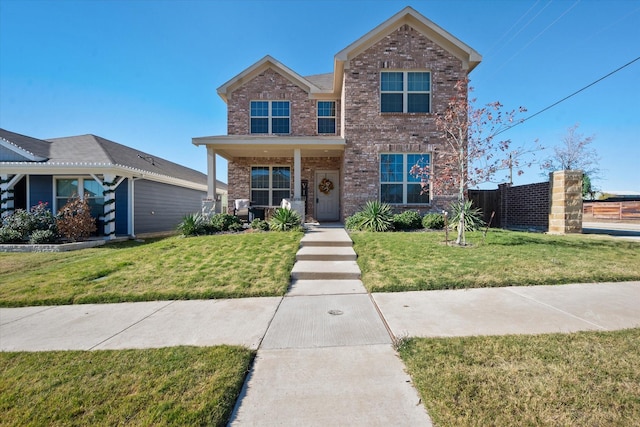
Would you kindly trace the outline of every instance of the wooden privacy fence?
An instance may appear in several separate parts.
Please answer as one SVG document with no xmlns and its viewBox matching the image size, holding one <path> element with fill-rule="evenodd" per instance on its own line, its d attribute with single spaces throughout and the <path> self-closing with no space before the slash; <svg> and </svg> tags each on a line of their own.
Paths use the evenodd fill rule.
<svg viewBox="0 0 640 427">
<path fill-rule="evenodd" d="M 630 219 L 640 220 L 640 201 L 620 201 L 618 202 L 584 202 L 583 207 L 583 214 L 597 219 L 632 220 Z"/>
</svg>

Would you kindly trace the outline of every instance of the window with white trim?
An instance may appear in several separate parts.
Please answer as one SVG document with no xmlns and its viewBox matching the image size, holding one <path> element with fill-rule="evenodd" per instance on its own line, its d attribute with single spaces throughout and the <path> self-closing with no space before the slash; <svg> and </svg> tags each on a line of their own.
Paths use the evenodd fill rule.
<svg viewBox="0 0 640 427">
<path fill-rule="evenodd" d="M 286 166 L 253 166 L 251 169 L 251 202 L 253 205 L 266 206 L 279 206 L 283 198 L 290 198 L 290 186 L 291 180 L 290 167 Z"/>
<path fill-rule="evenodd" d="M 430 72 L 398 71 L 382 71 L 380 77 L 381 113 L 427 113 L 431 112 L 430 105 Z"/>
<path fill-rule="evenodd" d="M 336 134 L 336 101 L 318 101 L 317 105 L 318 125 L 318 134 Z"/>
<path fill-rule="evenodd" d="M 430 203 L 430 192 L 429 185 L 423 181 L 427 177 L 413 176 L 410 172 L 414 165 L 418 165 L 422 168 L 430 165 L 430 154 L 398 153 L 388 153 L 380 155 L 380 201 L 391 204 L 402 204 L 425 205 Z"/>
<path fill-rule="evenodd" d="M 74 197 L 76 196 L 87 201 L 91 210 L 91 216 L 97 219 L 104 215 L 104 200 L 103 189 L 100 183 L 91 178 L 77 177 L 72 178 L 56 178 L 56 182 L 55 186 L 56 192 L 56 202 L 55 211 L 59 210 Z"/>
<path fill-rule="evenodd" d="M 251 101 L 250 106 L 250 130 L 251 134 L 290 134 L 290 101 Z"/>
</svg>

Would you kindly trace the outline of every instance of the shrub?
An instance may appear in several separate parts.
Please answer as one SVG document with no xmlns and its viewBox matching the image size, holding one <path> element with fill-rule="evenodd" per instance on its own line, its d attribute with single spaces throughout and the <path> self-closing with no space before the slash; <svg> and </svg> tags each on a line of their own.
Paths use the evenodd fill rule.
<svg viewBox="0 0 640 427">
<path fill-rule="evenodd" d="M 205 225 L 205 220 L 201 213 L 195 213 L 193 214 L 188 214 L 184 216 L 179 224 L 178 223 L 177 230 L 184 236 L 195 236 L 203 234 L 206 234 Z"/>
<path fill-rule="evenodd" d="M 410 230 L 422 228 L 422 219 L 419 213 L 415 211 L 408 210 L 399 214 L 393 215 L 393 225 L 396 230 Z"/>
<path fill-rule="evenodd" d="M 30 236 L 36 231 L 51 231 L 51 235 L 57 236 L 57 230 L 56 221 L 52 213 L 48 208 L 46 203 L 39 202 L 28 211 L 21 209 L 15 210 L 12 214 L 7 216 L 3 219 L 2 226 L 5 229 L 2 240 L 15 242 L 31 240 Z M 39 236 L 36 240 L 41 239 Z"/>
<path fill-rule="evenodd" d="M 482 218 L 482 211 L 478 208 L 472 208 L 472 201 L 468 200 L 467 201 L 454 203 L 450 206 L 453 212 L 450 223 L 453 228 L 458 230 L 461 213 L 464 210 L 464 231 L 474 231 L 480 229 L 485 224 Z"/>
<path fill-rule="evenodd" d="M 75 196 L 59 210 L 57 218 L 57 224 L 60 235 L 69 240 L 74 241 L 80 241 L 91 235 L 96 229 L 95 219 L 91 216 L 87 198 L 81 199 Z"/>
<path fill-rule="evenodd" d="M 427 213 L 422 220 L 422 224 L 424 228 L 430 229 L 434 229 L 438 230 L 444 228 L 445 224 L 444 215 L 437 213 Z"/>
<path fill-rule="evenodd" d="M 355 214 L 351 216 L 346 218 L 345 223 L 345 227 L 349 230 L 361 230 L 360 226 L 363 220 L 363 216 L 361 211 L 355 213 Z"/>
<path fill-rule="evenodd" d="M 34 244 L 53 243 L 57 241 L 58 237 L 57 233 L 52 230 L 34 230 L 31 234 L 29 239 L 29 243 Z"/>
<path fill-rule="evenodd" d="M 23 237 L 21 233 L 9 227 L 3 226 L 0 229 L 0 243 L 18 243 L 23 241 Z"/>
<path fill-rule="evenodd" d="M 32 215 L 27 211 L 23 209 L 17 209 L 10 215 L 6 216 L 3 220 L 3 227 L 12 231 L 19 234 L 20 238 L 17 240 L 26 240 L 31 232 L 34 228 L 34 219 Z"/>
<path fill-rule="evenodd" d="M 227 231 L 238 231 L 243 229 L 241 220 L 236 216 L 224 213 L 219 213 L 211 216 L 208 226 L 208 231 L 212 232 Z"/>
<path fill-rule="evenodd" d="M 274 213 L 269 222 L 269 226 L 270 230 L 279 231 L 289 231 L 296 230 L 300 229 L 301 225 L 301 218 L 299 214 L 294 210 L 286 208 L 277 208 Z"/>
<path fill-rule="evenodd" d="M 264 231 L 268 231 L 269 229 L 269 224 L 265 221 L 261 219 L 257 218 L 252 221 L 250 225 L 251 229 Z"/>
<path fill-rule="evenodd" d="M 361 212 L 361 219 L 358 224 L 360 230 L 378 232 L 383 232 L 391 230 L 393 227 L 393 216 L 390 205 L 376 201 L 368 201 L 365 205 L 364 209 Z"/>
</svg>

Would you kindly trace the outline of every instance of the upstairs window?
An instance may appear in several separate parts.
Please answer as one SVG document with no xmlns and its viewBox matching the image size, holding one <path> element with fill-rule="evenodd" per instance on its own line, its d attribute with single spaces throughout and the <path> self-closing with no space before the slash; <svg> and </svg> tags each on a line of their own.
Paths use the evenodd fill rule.
<svg viewBox="0 0 640 427">
<path fill-rule="evenodd" d="M 336 101 L 318 101 L 317 105 L 318 125 L 318 134 L 336 134 Z"/>
<path fill-rule="evenodd" d="M 430 192 L 429 185 L 422 183 L 423 179 L 412 175 L 411 170 L 414 165 L 418 165 L 424 167 L 430 165 L 430 154 L 393 153 L 381 154 L 380 161 L 380 200 L 385 203 L 394 204 L 429 204 L 430 200 L 429 194 Z"/>
<path fill-rule="evenodd" d="M 250 128 L 251 134 L 290 134 L 290 101 L 251 101 L 250 110 L 251 118 Z"/>
<path fill-rule="evenodd" d="M 381 72 L 380 80 L 381 110 L 382 113 L 430 113 L 430 72 L 392 71 L 394 72 Z"/>
</svg>

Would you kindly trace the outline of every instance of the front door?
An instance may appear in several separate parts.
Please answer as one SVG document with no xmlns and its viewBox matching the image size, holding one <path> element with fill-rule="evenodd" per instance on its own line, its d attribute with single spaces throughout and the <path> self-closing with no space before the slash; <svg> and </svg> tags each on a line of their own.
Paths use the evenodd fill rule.
<svg viewBox="0 0 640 427">
<path fill-rule="evenodd" d="M 335 170 L 323 170 L 321 171 L 316 171 L 315 178 L 315 185 L 316 203 L 315 216 L 318 221 L 338 221 L 340 216 L 339 213 L 339 202 L 340 198 L 339 185 L 339 171 Z"/>
</svg>

